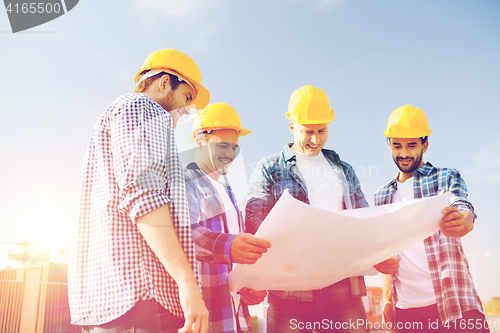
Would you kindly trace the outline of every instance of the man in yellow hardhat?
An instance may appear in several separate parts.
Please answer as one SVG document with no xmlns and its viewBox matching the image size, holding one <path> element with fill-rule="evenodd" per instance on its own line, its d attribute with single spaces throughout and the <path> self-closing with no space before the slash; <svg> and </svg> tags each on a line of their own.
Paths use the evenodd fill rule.
<svg viewBox="0 0 500 333">
<path fill-rule="evenodd" d="M 289 128 L 294 137 L 294 143 L 286 144 L 281 152 L 272 155 L 259 162 L 251 177 L 248 200 L 246 207 L 246 227 L 249 232 L 255 233 L 282 194 L 286 189 L 295 198 L 310 205 L 330 211 L 368 207 L 367 203 L 354 169 L 340 158 L 335 151 L 324 148 L 328 138 L 328 124 L 334 120 L 334 112 L 331 108 L 329 100 L 325 92 L 318 88 L 307 85 L 294 91 L 291 96 L 288 109 Z M 269 305 L 267 317 L 268 332 L 312 332 L 312 324 L 321 322 L 320 331 L 332 331 L 338 328 L 344 328 L 343 332 L 366 332 L 366 314 L 360 297 L 367 294 L 362 276 L 346 279 L 320 290 L 300 291 L 270 291 L 268 299 Z M 353 327 L 351 323 L 364 323 Z"/>
<path fill-rule="evenodd" d="M 69 268 L 69 299 L 72 323 L 92 332 L 207 332 L 208 312 L 203 301 L 196 276 L 196 265 L 185 192 L 184 179 L 175 141 L 173 129 L 181 116 L 190 113 L 189 105 L 194 104 L 201 109 L 209 103 L 209 93 L 201 84 L 201 74 L 195 61 L 177 50 L 165 49 L 151 53 L 135 76 L 136 93 L 121 96 L 106 109 L 99 119 L 93 131 L 84 164 L 77 244 L 71 254 Z"/>
<path fill-rule="evenodd" d="M 452 204 L 443 210 L 443 215 L 440 225 L 441 230 L 409 249 L 400 254 L 400 266 L 392 276 L 384 276 L 384 321 L 391 324 L 399 332 L 423 332 L 468 331 L 488 332 L 480 299 L 474 286 L 460 238 L 472 231 L 476 217 L 472 204 L 468 201 L 467 188 L 459 172 L 455 169 L 437 168 L 428 162 L 424 163 L 423 154 L 427 151 L 429 144 L 428 137 L 432 132 L 429 126 L 426 114 L 421 109 L 408 105 L 397 109 L 390 115 L 385 133 L 393 159 L 399 170 L 395 178 L 378 190 L 375 195 L 375 204 L 379 205 L 433 196 L 447 192 L 452 192 Z M 474 323 L 471 330 L 470 322 Z"/>
<path fill-rule="evenodd" d="M 231 106 L 225 103 L 210 104 L 197 114 L 194 120 L 191 138 L 196 147 L 195 160 L 186 167 L 186 189 L 190 211 L 193 239 L 195 243 L 196 256 L 200 263 L 200 272 L 204 299 L 209 311 L 209 332 L 222 333 L 233 333 L 252 330 L 252 324 L 247 306 L 261 303 L 267 295 L 267 291 L 256 291 L 244 288 L 237 294 L 229 291 L 228 275 L 235 263 L 254 264 L 271 245 L 268 241 L 256 237 L 245 232 L 243 218 L 232 189 L 225 177 L 239 150 L 238 138 L 252 132 L 241 126 L 238 114 Z"/>
</svg>

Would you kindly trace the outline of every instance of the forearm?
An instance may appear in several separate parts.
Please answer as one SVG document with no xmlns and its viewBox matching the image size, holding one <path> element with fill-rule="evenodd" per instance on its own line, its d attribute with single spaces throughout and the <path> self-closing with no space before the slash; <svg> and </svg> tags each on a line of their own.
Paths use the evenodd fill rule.
<svg viewBox="0 0 500 333">
<path fill-rule="evenodd" d="M 252 234 L 255 234 L 265 218 L 271 209 L 264 204 L 265 200 L 261 199 L 252 199 L 248 201 L 245 210 L 245 231 Z"/>
<path fill-rule="evenodd" d="M 182 247 L 178 239 L 175 229 L 173 225 L 169 207 L 167 204 L 159 208 L 148 213 L 137 220 L 137 227 L 152 250 L 156 255 L 167 271 L 180 287 L 189 288 L 198 288 L 198 284 L 190 264 Z"/>
<path fill-rule="evenodd" d="M 382 295 L 383 304 L 389 303 L 393 303 L 392 296 L 391 277 L 391 275 L 383 274 L 382 277 L 383 290 Z"/>
<path fill-rule="evenodd" d="M 231 244 L 236 235 L 223 233 L 214 232 L 198 223 L 193 223 L 191 224 L 193 240 L 195 243 L 195 250 L 197 259 L 200 261 L 206 262 L 211 265 L 222 264 L 231 264 L 230 254 Z"/>
</svg>

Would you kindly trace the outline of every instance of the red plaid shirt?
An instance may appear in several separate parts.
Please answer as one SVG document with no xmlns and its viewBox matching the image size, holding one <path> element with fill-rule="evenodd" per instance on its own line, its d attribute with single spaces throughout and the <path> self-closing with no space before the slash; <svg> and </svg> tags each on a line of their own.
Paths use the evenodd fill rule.
<svg viewBox="0 0 500 333">
<path fill-rule="evenodd" d="M 437 302 L 440 319 L 444 322 L 462 318 L 462 313 L 468 311 L 476 309 L 483 312 L 481 301 L 475 288 L 464 251 L 459 237 L 445 237 L 442 232 L 438 232 L 424 240 L 424 244 Z M 428 162 L 414 172 L 414 198 L 430 197 L 447 192 L 451 192 L 453 196 L 453 205 L 462 211 L 467 210 L 474 214 L 474 208 L 467 198 L 467 189 L 464 181 L 457 170 L 444 168 L 436 168 Z M 397 189 L 397 182 L 395 178 L 378 190 L 374 197 L 375 205 L 381 205 L 392 203 L 393 194 Z M 391 280 L 393 301 L 397 300 L 397 295 L 394 286 L 395 275 L 393 273 Z"/>
<path fill-rule="evenodd" d="M 252 323 L 247 305 L 240 303 L 239 311 L 235 313 L 229 287 L 228 275 L 232 268 L 233 263 L 230 258 L 230 252 L 231 244 L 236 235 L 229 233 L 227 219 L 221 195 L 211 183 L 207 176 L 201 171 L 196 163 L 190 163 L 185 170 L 186 182 L 186 190 L 190 211 L 192 232 L 202 285 L 203 298 L 209 311 L 209 333 L 237 333 L 237 320 L 241 331 L 247 331 L 252 330 Z M 242 214 L 238 209 L 240 232 L 244 232 L 244 226 Z"/>
<path fill-rule="evenodd" d="M 168 203 L 172 213 L 175 230 L 196 275 L 196 268 L 183 175 L 174 138 L 173 123 L 170 114 L 145 94 L 128 94 L 120 97 L 105 110 L 96 124 L 88 147 L 83 169 L 77 242 L 71 251 L 68 278 L 69 300 L 72 323 L 78 325 L 98 325 L 112 321 L 129 311 L 137 301 L 154 299 L 172 314 L 182 318 L 183 314 L 179 301 L 177 284 L 167 272 L 140 233 L 136 225 L 138 218 Z"/>
</svg>

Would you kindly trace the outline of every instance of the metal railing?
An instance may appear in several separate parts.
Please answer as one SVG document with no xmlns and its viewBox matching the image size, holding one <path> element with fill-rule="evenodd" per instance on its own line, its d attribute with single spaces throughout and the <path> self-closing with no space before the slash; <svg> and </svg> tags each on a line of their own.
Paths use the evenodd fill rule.
<svg viewBox="0 0 500 333">
<path fill-rule="evenodd" d="M 48 263 L 40 265 L 11 269 L 0 270 L 0 333 L 80 333 L 81 329 L 77 326 L 71 325 L 68 300 L 67 279 L 67 266 L 62 264 Z"/>
</svg>

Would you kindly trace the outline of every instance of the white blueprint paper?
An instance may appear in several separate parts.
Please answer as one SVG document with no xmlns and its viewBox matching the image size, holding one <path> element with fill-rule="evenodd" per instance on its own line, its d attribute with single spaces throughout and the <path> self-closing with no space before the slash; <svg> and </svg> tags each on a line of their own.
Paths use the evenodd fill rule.
<svg viewBox="0 0 500 333">
<path fill-rule="evenodd" d="M 451 194 L 447 193 L 442 195 L 381 206 L 350 210 L 334 213 L 313 207 L 293 198 L 286 190 L 256 232 L 256 236 L 271 241 L 272 247 L 253 265 L 238 264 L 229 275 L 229 279 L 231 290 L 237 290 L 246 287 L 256 290 L 311 290 L 323 288 L 350 276 L 365 275 L 373 275 L 378 272 L 372 266 L 398 254 L 438 231 L 443 209 L 450 205 Z"/>
</svg>

